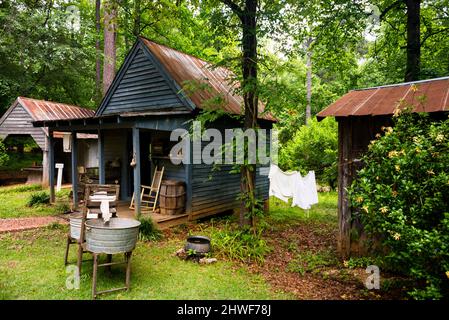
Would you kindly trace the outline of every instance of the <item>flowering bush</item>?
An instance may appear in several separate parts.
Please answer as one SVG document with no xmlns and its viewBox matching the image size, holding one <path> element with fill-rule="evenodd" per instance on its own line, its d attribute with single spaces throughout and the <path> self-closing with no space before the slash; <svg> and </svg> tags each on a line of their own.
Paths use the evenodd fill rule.
<svg viewBox="0 0 449 320">
<path fill-rule="evenodd" d="M 351 204 L 358 209 L 356 214 L 361 220 L 368 235 L 383 247 L 386 265 L 418 280 L 419 286 L 410 293 L 413 298 L 422 299 L 447 297 L 449 292 L 449 141 L 449 118 L 437 121 L 424 114 L 405 113 L 395 117 L 395 127 L 383 128 L 383 134 L 377 135 L 377 140 L 371 141 L 368 151 L 363 158 L 364 168 L 359 171 L 358 176 L 349 191 Z"/>
</svg>

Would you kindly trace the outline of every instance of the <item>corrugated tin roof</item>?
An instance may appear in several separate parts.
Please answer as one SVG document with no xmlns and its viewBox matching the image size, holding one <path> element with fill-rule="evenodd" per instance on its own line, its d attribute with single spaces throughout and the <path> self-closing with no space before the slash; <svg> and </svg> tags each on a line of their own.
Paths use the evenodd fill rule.
<svg viewBox="0 0 449 320">
<path fill-rule="evenodd" d="M 29 113 L 34 120 L 35 121 L 41 121 L 64 120 L 87 118 L 94 117 L 95 111 L 89 109 L 83 108 L 77 106 L 41 100 L 39 100 L 23 97 L 18 97 L 17 102 L 21 104 Z"/>
<path fill-rule="evenodd" d="M 434 112 L 449 111 L 449 77 L 404 83 L 383 86 L 350 91 L 325 109 L 318 113 L 317 118 L 323 118 L 328 116 L 343 117 L 351 116 L 382 115 L 388 115 L 393 114 L 398 106 L 415 106 L 413 112 Z"/>
<path fill-rule="evenodd" d="M 198 108 L 202 108 L 204 103 L 221 95 L 227 101 L 222 105 L 222 109 L 228 113 L 237 114 L 242 114 L 243 99 L 236 91 L 240 85 L 233 80 L 234 74 L 229 70 L 222 67 L 215 67 L 210 63 L 203 60 L 163 45 L 158 44 L 141 36 L 142 41 L 163 66 L 169 74 L 181 87 L 185 84 L 191 82 L 203 84 L 208 84 L 208 88 L 203 90 L 195 90 L 186 94 Z M 263 113 L 265 106 L 261 101 L 258 108 L 259 110 L 259 118 L 272 121 L 277 121 L 270 113 Z"/>
</svg>

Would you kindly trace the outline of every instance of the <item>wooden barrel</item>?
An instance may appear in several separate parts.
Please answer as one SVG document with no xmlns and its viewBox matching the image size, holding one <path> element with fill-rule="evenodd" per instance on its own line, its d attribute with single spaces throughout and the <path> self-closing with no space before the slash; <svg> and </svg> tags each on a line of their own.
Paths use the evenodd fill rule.
<svg viewBox="0 0 449 320">
<path fill-rule="evenodd" d="M 185 186 L 184 182 L 180 181 L 172 180 L 162 180 L 161 184 L 159 196 L 159 205 L 161 214 L 172 215 L 183 214 L 185 210 L 185 201 L 186 199 Z"/>
</svg>

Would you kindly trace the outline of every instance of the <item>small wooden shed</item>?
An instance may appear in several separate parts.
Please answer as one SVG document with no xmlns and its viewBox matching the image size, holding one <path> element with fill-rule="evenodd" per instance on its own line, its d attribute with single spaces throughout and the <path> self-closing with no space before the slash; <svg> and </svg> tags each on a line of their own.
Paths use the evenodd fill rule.
<svg viewBox="0 0 449 320">
<path fill-rule="evenodd" d="M 42 166 L 42 180 L 44 184 L 48 182 L 48 151 L 47 138 L 49 133 L 47 128 L 43 127 L 37 127 L 33 126 L 33 121 L 56 120 L 60 120 L 70 118 L 74 118 L 81 119 L 94 116 L 95 112 L 91 110 L 61 103 L 39 100 L 23 97 L 18 97 L 15 101 L 0 119 L 0 138 L 5 139 L 9 136 L 31 136 L 42 151 L 43 155 Z M 62 147 L 63 134 L 59 132 L 52 133 L 59 141 L 57 148 L 57 154 L 56 158 L 58 162 L 66 163 Z M 87 157 L 85 163 L 93 162 L 89 160 L 88 151 L 86 150 Z M 92 136 L 82 136 L 79 138 L 92 138 Z M 96 138 L 91 142 L 96 144 Z M 70 165 L 70 161 L 66 164 Z"/>
<path fill-rule="evenodd" d="M 219 110 L 225 115 L 210 125 L 222 132 L 227 128 L 241 128 L 242 124 L 231 116 L 242 115 L 243 98 L 236 93 L 237 83 L 232 82 L 233 75 L 228 69 L 214 66 L 203 60 L 141 37 L 134 44 L 94 116 L 84 119 L 46 120 L 33 122 L 36 126 L 45 127 L 51 132 L 55 130 L 68 132 L 99 133 L 99 183 L 112 182 L 112 178 L 119 180 L 122 200 L 129 201 L 134 191 L 139 191 L 141 185 L 149 185 L 156 167 L 165 167 L 164 178 L 184 182 L 186 187 L 185 213 L 170 217 L 172 224 L 177 224 L 240 207 L 237 197 L 240 191 L 240 174 L 231 172 L 233 165 L 223 164 L 216 167 L 212 164 L 173 164 L 169 157 L 170 148 L 174 143 L 170 141 L 170 133 L 177 128 L 190 129 L 191 121 L 195 119 L 201 110 L 206 108 Z M 267 200 L 270 187 L 266 169 L 257 172 L 256 186 L 260 198 Z M 261 128 L 270 129 L 275 120 L 271 114 L 263 113 L 264 105 L 260 104 L 258 121 Z M 135 212 L 140 214 L 141 204 L 138 196 L 135 205 Z M 72 154 L 72 167 L 76 167 L 76 146 Z M 193 86 L 198 88 L 191 91 L 185 89 Z M 194 148 L 188 157 L 192 157 L 195 152 Z M 221 102 L 217 104 L 211 103 L 215 99 Z M 78 145 L 75 138 L 72 145 Z M 131 160 L 136 166 L 130 166 Z M 50 185 L 54 186 L 54 181 L 50 181 Z"/>
<path fill-rule="evenodd" d="M 359 160 L 363 153 L 367 151 L 370 141 L 375 139 L 375 135 L 381 132 L 382 126 L 392 126 L 392 116 L 398 106 L 403 105 L 414 106 L 413 112 L 424 112 L 429 113 L 436 118 L 447 117 L 449 110 L 449 77 L 382 86 L 350 91 L 317 115 L 318 120 L 331 116 L 335 117 L 338 123 L 338 137 L 339 141 L 338 160 L 338 207 L 339 225 L 338 248 L 343 257 L 365 253 L 363 227 L 358 220 L 353 219 L 350 205 L 347 196 L 346 188 L 351 185 L 362 164 Z M 350 236 L 358 233 L 358 237 Z"/>
</svg>

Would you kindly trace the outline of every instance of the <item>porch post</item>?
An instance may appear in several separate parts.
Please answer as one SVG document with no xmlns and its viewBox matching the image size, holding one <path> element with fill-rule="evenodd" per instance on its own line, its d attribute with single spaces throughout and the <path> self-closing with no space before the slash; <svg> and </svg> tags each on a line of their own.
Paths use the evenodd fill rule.
<svg viewBox="0 0 449 320">
<path fill-rule="evenodd" d="M 121 171 L 120 175 L 121 175 L 120 181 L 121 199 L 124 200 L 128 198 L 128 185 L 129 181 L 128 170 L 129 163 L 128 158 L 128 132 L 124 130 L 123 138 L 123 142 L 121 160 Z"/>
<path fill-rule="evenodd" d="M 133 159 L 135 159 L 134 172 L 134 203 L 135 213 L 138 218 L 141 213 L 140 190 L 141 183 L 140 168 L 140 133 L 138 128 L 133 127 L 132 131 L 133 149 Z"/>
<path fill-rule="evenodd" d="M 73 204 L 73 208 L 76 210 L 78 207 L 78 169 L 77 171 L 78 163 L 78 147 L 77 136 L 76 132 L 72 132 L 71 137 L 72 150 L 71 155 L 71 168 L 72 184 Z"/>
<path fill-rule="evenodd" d="M 101 184 L 105 184 L 105 170 L 104 151 L 104 133 L 99 128 L 98 133 L 98 152 L 99 172 L 99 183 Z"/>
<path fill-rule="evenodd" d="M 45 145 L 43 151 L 42 149 L 43 154 L 42 165 L 43 170 L 42 177 L 42 186 L 43 188 L 47 188 L 49 185 L 49 169 L 48 150 L 49 150 L 48 146 L 49 144 L 47 136 L 45 140 Z"/>
<path fill-rule="evenodd" d="M 55 169 L 54 148 L 54 143 L 53 132 L 49 130 L 47 138 L 48 152 L 48 170 L 49 178 L 50 198 L 50 202 L 53 203 L 55 202 Z"/>
</svg>

